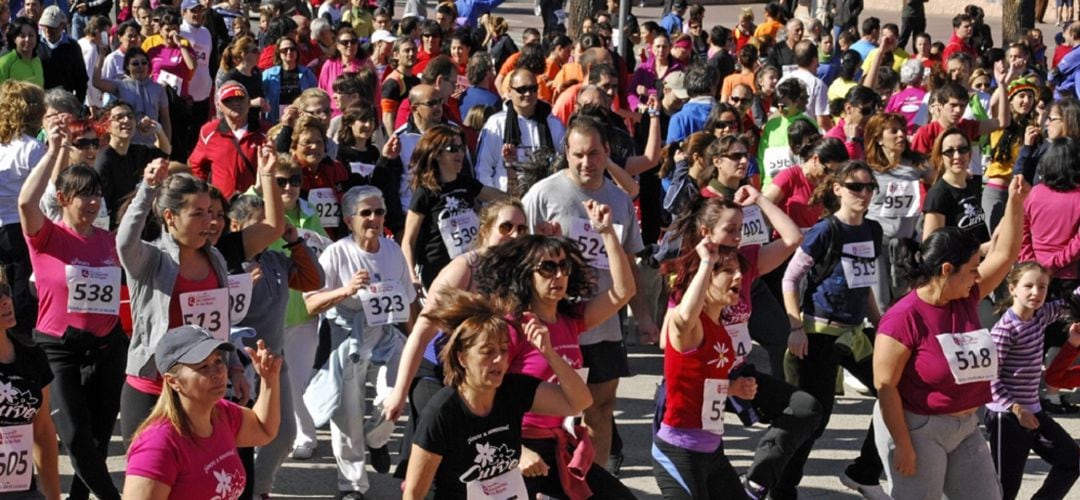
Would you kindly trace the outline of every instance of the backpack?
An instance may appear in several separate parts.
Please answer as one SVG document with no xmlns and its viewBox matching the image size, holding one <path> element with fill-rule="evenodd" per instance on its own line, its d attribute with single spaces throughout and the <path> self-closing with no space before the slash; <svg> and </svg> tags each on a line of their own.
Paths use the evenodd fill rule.
<svg viewBox="0 0 1080 500">
<path fill-rule="evenodd" d="M 808 274 L 807 279 L 806 295 L 809 296 L 823 282 L 828 278 L 839 263 L 843 253 L 843 240 L 835 236 L 841 231 L 839 220 L 833 214 L 825 218 L 828 224 L 828 231 L 829 243 L 825 257 L 815 263 Z M 869 225 L 872 235 L 875 251 L 875 256 L 880 255 L 882 248 L 883 230 L 879 223 L 871 219 L 864 219 L 863 223 Z"/>
</svg>

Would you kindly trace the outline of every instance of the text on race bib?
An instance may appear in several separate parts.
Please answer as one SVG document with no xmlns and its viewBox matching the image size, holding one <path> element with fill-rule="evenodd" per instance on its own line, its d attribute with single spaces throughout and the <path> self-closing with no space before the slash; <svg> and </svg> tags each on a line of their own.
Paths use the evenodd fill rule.
<svg viewBox="0 0 1080 500">
<path fill-rule="evenodd" d="M 731 338 L 731 342 L 734 348 L 737 359 L 746 357 L 752 349 L 753 345 L 747 322 L 725 325 L 725 328 Z"/>
<path fill-rule="evenodd" d="M 0 427 L 0 493 L 27 491 L 30 486 L 33 473 L 33 457 L 32 453 L 33 439 L 33 424 L 28 424 L 14 426 Z"/>
<path fill-rule="evenodd" d="M 67 313 L 90 313 L 115 315 L 119 313 L 121 272 L 120 268 L 116 266 L 93 267 L 87 266 L 65 265 L 65 273 L 68 290 Z"/>
<path fill-rule="evenodd" d="M 228 276 L 229 290 L 229 308 L 232 326 L 238 324 L 245 318 L 248 313 L 250 306 L 253 287 L 253 281 L 251 273 L 242 273 Z"/>
<path fill-rule="evenodd" d="M 323 227 L 334 228 L 339 227 L 341 218 L 341 206 L 337 197 L 332 188 L 318 188 L 309 190 L 308 195 L 308 202 L 318 214 L 320 222 Z"/>
<path fill-rule="evenodd" d="M 918 181 L 889 181 L 881 195 L 883 199 L 880 213 L 882 217 L 894 218 L 903 217 L 912 217 L 918 214 L 920 206 L 920 189 Z"/>
<path fill-rule="evenodd" d="M 397 281 L 385 281 L 378 283 L 373 283 L 361 289 L 358 294 L 362 302 L 366 321 L 368 326 L 375 326 L 406 322 L 409 317 L 409 305 L 403 285 Z"/>
<path fill-rule="evenodd" d="M 948 333 L 937 335 L 937 339 L 942 349 L 943 354 L 957 384 L 990 381 L 998 376 L 998 360 L 996 347 L 988 329 L 981 329 L 972 332 L 952 334 Z"/>
<path fill-rule="evenodd" d="M 219 340 L 227 340 L 229 329 L 229 288 L 219 288 L 207 290 L 183 293 L 179 296 L 181 308 L 182 320 L 184 324 L 200 326 L 207 331 L 215 338 Z"/>
<path fill-rule="evenodd" d="M 762 157 L 764 165 L 763 166 L 765 171 L 769 177 L 774 177 L 783 170 L 791 166 L 794 162 L 790 149 L 787 145 L 770 147 L 765 150 Z"/>
<path fill-rule="evenodd" d="M 769 240 L 769 228 L 766 224 L 762 213 L 760 207 L 753 205 L 742 207 L 743 214 L 742 237 L 740 242 L 740 246 L 756 244 L 766 244 Z"/>
<path fill-rule="evenodd" d="M 723 379 L 707 379 L 704 381 L 703 394 L 703 404 L 701 410 L 701 415 L 702 429 L 718 435 L 723 435 L 724 431 L 723 416 L 729 385 L 729 380 Z"/>
<path fill-rule="evenodd" d="M 844 243 L 842 250 L 841 264 L 848 288 L 863 288 L 875 286 L 878 282 L 878 273 L 876 257 L 873 242 Z"/>
<path fill-rule="evenodd" d="M 298 236 L 305 241 L 306 245 L 310 248 L 317 260 L 319 257 L 331 243 L 329 239 L 318 232 L 306 229 L 298 228 Z"/>
<path fill-rule="evenodd" d="M 610 269 L 609 257 L 601 234 L 596 232 L 591 221 L 577 216 L 571 219 L 570 238 L 581 250 L 583 255 L 592 267 L 599 269 Z M 623 226 L 619 224 L 611 224 L 620 242 L 623 234 Z"/>
<path fill-rule="evenodd" d="M 529 498 L 521 470 L 516 467 L 504 473 L 489 479 L 470 481 L 466 486 L 468 500 L 508 500 L 512 499 L 525 500 Z"/>
<path fill-rule="evenodd" d="M 375 165 L 373 164 L 361 162 L 350 162 L 349 164 L 352 173 L 366 177 L 371 176 L 375 169 Z"/>
<path fill-rule="evenodd" d="M 474 245 L 479 233 L 479 221 L 475 211 L 468 209 L 448 217 L 438 220 L 438 228 L 449 256 L 452 259 L 471 249 Z"/>
</svg>

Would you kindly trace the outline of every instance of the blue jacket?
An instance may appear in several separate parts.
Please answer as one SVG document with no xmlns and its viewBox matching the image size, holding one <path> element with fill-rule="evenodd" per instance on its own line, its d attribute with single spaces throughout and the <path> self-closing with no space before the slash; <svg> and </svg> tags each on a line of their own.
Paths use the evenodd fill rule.
<svg viewBox="0 0 1080 500">
<path fill-rule="evenodd" d="M 279 106 L 281 87 L 281 77 L 282 67 L 278 64 L 262 72 L 262 85 L 264 97 L 270 104 L 270 111 L 264 115 L 264 119 L 270 123 L 277 123 L 280 118 L 280 110 Z M 313 72 L 306 66 L 301 65 L 297 68 L 300 70 L 300 88 L 301 92 L 309 88 L 317 87 L 317 79 Z"/>
<path fill-rule="evenodd" d="M 695 132 L 702 130 L 713 107 L 716 103 L 714 98 L 706 95 L 693 98 L 671 117 L 668 128 L 668 134 L 665 143 L 667 145 L 681 141 Z"/>
<path fill-rule="evenodd" d="M 681 32 L 683 25 L 683 19 L 673 10 L 663 17 L 660 22 L 660 26 L 667 32 L 669 36 L 675 34 L 677 30 Z"/>
</svg>

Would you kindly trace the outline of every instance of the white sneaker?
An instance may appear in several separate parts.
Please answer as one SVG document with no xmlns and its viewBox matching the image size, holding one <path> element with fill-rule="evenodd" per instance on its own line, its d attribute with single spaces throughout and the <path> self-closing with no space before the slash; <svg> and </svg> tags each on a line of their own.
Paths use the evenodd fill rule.
<svg viewBox="0 0 1080 500">
<path fill-rule="evenodd" d="M 863 498 L 871 500 L 892 500 L 891 496 L 885 492 L 884 488 L 880 484 L 868 485 L 864 485 L 857 482 L 851 478 L 845 472 L 840 475 L 840 480 L 843 485 L 859 493 Z"/>
<path fill-rule="evenodd" d="M 868 396 L 871 395 L 871 391 L 857 378 L 845 369 L 843 371 L 844 385 L 853 391 L 864 396 Z"/>
<path fill-rule="evenodd" d="M 291 453 L 291 458 L 296 459 L 304 460 L 312 458 L 315 450 L 315 446 L 298 446 L 294 447 Z"/>
</svg>

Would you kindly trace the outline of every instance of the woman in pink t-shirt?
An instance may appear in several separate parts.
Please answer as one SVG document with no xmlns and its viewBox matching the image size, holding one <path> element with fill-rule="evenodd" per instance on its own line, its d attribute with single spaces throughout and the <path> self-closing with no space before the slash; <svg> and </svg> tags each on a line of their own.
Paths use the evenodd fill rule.
<svg viewBox="0 0 1080 500">
<path fill-rule="evenodd" d="M 164 41 L 160 44 L 148 49 L 147 53 L 151 66 L 151 77 L 156 83 L 172 88 L 178 95 L 189 96 L 187 87 L 196 67 L 196 55 L 190 43 L 179 34 L 179 27 L 182 19 L 175 13 L 165 13 L 161 19 L 161 34 Z"/>
<path fill-rule="evenodd" d="M 236 349 L 232 344 L 214 338 L 202 327 L 186 325 L 167 331 L 155 349 L 155 362 L 164 379 L 162 392 L 152 412 L 135 433 L 128 455 L 124 499 L 161 499 L 216 498 L 224 500 L 236 500 L 243 492 L 247 479 L 237 448 L 267 445 L 277 433 L 281 418 L 279 377 L 283 358 L 272 354 L 263 341 L 258 340 L 257 349 L 245 348 L 261 381 L 259 396 L 251 410 L 223 399 L 229 382 L 226 354 Z"/>
<path fill-rule="evenodd" d="M 601 324 L 619 311 L 636 291 L 628 259 L 612 225 L 609 206 L 590 201 L 587 208 L 590 220 L 607 253 L 613 282 L 611 288 L 582 304 L 573 305 L 569 298 L 591 296 L 595 292 L 596 280 L 588 262 L 573 241 L 565 238 L 534 235 L 520 237 L 508 243 L 491 248 L 480 260 L 475 278 L 481 294 L 509 299 L 509 308 L 522 324 L 535 317 L 549 329 L 552 348 L 587 381 L 588 376 L 579 342 L 582 333 Z M 522 422 L 523 451 L 521 466 L 530 497 L 540 493 L 562 498 L 589 498 L 592 492 L 602 492 L 612 498 L 628 498 L 633 496 L 615 477 L 593 462 L 592 447 L 585 428 L 577 425 L 572 433 L 563 427 L 563 419 L 527 413 Z M 555 382 L 554 373 L 542 354 L 521 335 L 512 335 L 510 342 L 510 372 L 528 375 L 550 382 Z"/>
<path fill-rule="evenodd" d="M 763 191 L 763 195 L 779 207 L 804 231 L 818 222 L 822 214 L 822 205 L 809 202 L 813 192 L 819 183 L 828 177 L 830 173 L 838 168 L 840 164 L 849 159 L 847 151 L 842 141 L 835 138 L 825 138 L 805 147 L 798 153 L 803 162 L 796 168 L 789 168 L 781 171 Z"/>
<path fill-rule="evenodd" d="M 895 303 L 881 319 L 874 347 L 874 383 L 880 400 L 874 411 L 876 442 L 892 489 L 891 495 L 898 500 L 932 498 L 1002 498 L 986 439 L 981 434 L 976 410 L 991 400 L 990 381 L 997 376 L 996 347 L 988 330 L 981 324 L 976 306 L 1002 282 L 1018 255 L 1023 223 L 1023 205 L 1030 189 L 1018 175 L 1009 185 L 1006 209 L 988 254 L 981 259 L 978 241 L 960 229 L 949 226 L 935 231 L 916 249 L 913 242 L 900 246 L 896 263 L 904 280 L 912 283 L 914 290 Z"/>
</svg>

